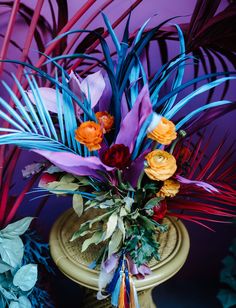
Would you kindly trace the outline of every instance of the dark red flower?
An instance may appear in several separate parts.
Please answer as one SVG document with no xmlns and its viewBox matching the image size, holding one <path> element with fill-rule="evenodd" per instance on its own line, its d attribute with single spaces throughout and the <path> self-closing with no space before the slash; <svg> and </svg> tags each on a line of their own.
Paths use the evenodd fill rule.
<svg viewBox="0 0 236 308">
<path fill-rule="evenodd" d="M 43 173 L 41 177 L 39 182 L 38 187 L 42 187 L 42 188 L 46 187 L 48 183 L 55 181 L 59 180 L 58 179 L 58 176 L 54 174 L 50 174 L 46 172 L 47 173 Z"/>
<path fill-rule="evenodd" d="M 154 219 L 152 220 L 158 221 L 162 219 L 166 216 L 167 209 L 167 205 L 164 199 L 163 201 L 161 201 L 158 205 L 153 207 L 153 209 L 154 213 L 152 217 Z"/>
<path fill-rule="evenodd" d="M 115 167 L 119 169 L 123 169 L 129 165 L 131 161 L 131 156 L 128 147 L 122 144 L 116 144 L 112 146 L 109 149 L 104 152 L 101 159 L 102 159 L 102 162 L 108 166 L 113 167 Z"/>
</svg>

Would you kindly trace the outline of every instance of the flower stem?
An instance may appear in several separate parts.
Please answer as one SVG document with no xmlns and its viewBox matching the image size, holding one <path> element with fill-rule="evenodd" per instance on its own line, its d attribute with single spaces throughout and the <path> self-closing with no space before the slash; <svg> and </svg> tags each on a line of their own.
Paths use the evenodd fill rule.
<svg viewBox="0 0 236 308">
<path fill-rule="evenodd" d="M 123 184 L 122 175 L 122 171 L 121 170 L 117 170 L 117 174 L 119 186 L 124 189 L 126 189 L 125 185 Z"/>
<path fill-rule="evenodd" d="M 179 139 L 178 137 L 173 143 L 169 151 L 170 154 L 173 154 L 173 152 L 177 143 L 178 143 Z"/>
<path fill-rule="evenodd" d="M 140 175 L 137 183 L 137 189 L 140 189 L 141 188 L 141 184 L 144 174 L 144 170 L 143 170 Z"/>
<path fill-rule="evenodd" d="M 153 151 L 157 148 L 158 142 L 156 141 L 153 143 L 152 150 Z"/>
</svg>

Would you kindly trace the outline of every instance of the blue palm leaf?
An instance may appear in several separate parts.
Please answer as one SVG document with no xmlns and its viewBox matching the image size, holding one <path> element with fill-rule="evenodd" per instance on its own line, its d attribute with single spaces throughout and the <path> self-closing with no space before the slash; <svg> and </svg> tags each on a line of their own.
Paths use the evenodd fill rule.
<svg viewBox="0 0 236 308">
<path fill-rule="evenodd" d="M 24 128 L 22 127 L 16 122 L 12 119 L 6 114 L 2 111 L 0 109 L 0 117 L 6 121 L 14 127 L 18 129 L 20 131 L 24 131 Z M 1 99 L 0 97 L 0 101 L 3 101 L 2 97 Z M 4 129 L 5 128 L 2 128 L 2 132 Z"/>
<path fill-rule="evenodd" d="M 64 111 L 65 126 L 66 134 L 67 138 L 69 147 L 71 147 L 76 151 L 78 146 L 74 136 L 75 136 L 75 131 L 77 127 L 77 123 L 74 110 L 73 103 L 71 98 L 62 88 L 62 92 L 64 104 L 63 103 Z M 64 75 L 62 71 L 62 82 L 65 87 L 68 86 Z"/>
<path fill-rule="evenodd" d="M 1 98 L 0 99 L 0 106 L 1 104 L 17 122 L 16 123 L 18 122 L 21 126 L 19 126 L 23 129 L 24 129 L 29 132 L 31 131 L 29 127 L 22 119 L 19 115 L 6 101 Z M 3 117 L 2 113 L 1 114 Z M 14 126 L 16 127 L 15 124 Z"/>
<path fill-rule="evenodd" d="M 18 130 L 18 132 L 0 136 L 0 144 L 13 144 L 23 148 L 30 149 L 36 149 L 52 151 L 67 151 L 71 152 L 75 152 L 69 148 L 61 143 L 46 136 L 44 136 L 37 134 L 25 132 L 19 132 Z M 2 128 L 1 131 L 7 132 L 9 130 L 6 130 Z"/>
<path fill-rule="evenodd" d="M 183 62 L 178 68 L 175 80 L 174 81 L 172 86 L 172 90 L 173 90 L 181 85 L 183 79 L 185 68 L 185 62 Z M 179 37 L 180 45 L 180 51 L 181 57 L 180 55 L 180 60 L 185 59 L 185 44 L 184 37 L 183 33 L 181 29 L 178 25 L 175 25 L 177 29 Z M 172 96 L 165 105 L 164 109 L 162 112 L 163 114 L 167 112 L 171 109 L 174 104 L 176 98 L 178 94 L 177 94 L 173 96 Z"/>
<path fill-rule="evenodd" d="M 220 72 L 203 75 L 193 79 L 183 84 L 171 91 L 163 97 L 160 100 L 156 102 L 152 102 L 153 104 L 153 109 L 155 110 L 160 106 L 164 104 L 167 100 L 176 94 L 179 93 L 187 88 L 196 84 L 203 80 L 215 77 L 223 76 L 228 75 L 236 75 L 236 72 L 234 71 L 229 71 L 227 72 Z"/>
<path fill-rule="evenodd" d="M 8 92 L 14 101 L 16 106 L 22 115 L 27 121 L 32 130 L 36 133 L 37 133 L 37 130 L 30 117 L 23 106 L 22 105 L 18 99 L 15 94 L 10 88 L 3 80 L 2 82 L 5 88 Z M 10 110 L 8 110 L 8 111 L 11 115 Z M 9 107 L 10 107 L 8 103 L 7 105 Z M 14 113 L 17 113 L 14 111 L 13 109 Z M 26 123 L 24 122 L 22 123 L 24 123 L 23 125 Z"/>
<path fill-rule="evenodd" d="M 56 91 L 56 101 L 58 114 L 58 119 L 60 130 L 61 138 L 63 143 L 65 143 L 65 135 L 64 122 L 62 106 L 62 102 L 60 98 L 60 94 L 57 83 L 56 82 L 56 87 L 55 85 Z M 55 76 L 56 80 L 58 80 L 58 77 L 57 70 Z"/>
<path fill-rule="evenodd" d="M 157 75 L 158 76 L 154 76 L 155 82 L 150 82 L 152 92 L 151 96 L 151 100 L 154 107 L 155 108 L 156 108 L 162 105 L 156 100 L 158 100 L 160 91 L 163 85 L 168 81 L 170 77 L 176 70 L 181 71 L 184 69 L 186 60 L 191 59 L 193 58 L 190 56 L 178 56 L 166 66 L 164 65 L 160 71 Z M 153 86 L 157 83 L 156 87 Z M 176 86 L 175 84 L 175 88 L 176 90 Z"/>
<path fill-rule="evenodd" d="M 107 16 L 103 13 L 102 12 L 102 16 L 103 18 L 109 33 L 116 48 L 117 54 L 120 55 L 121 50 L 121 46 L 119 41 L 113 29 Z"/>
<path fill-rule="evenodd" d="M 229 80 L 236 79 L 236 77 L 223 77 L 225 78 L 221 78 L 209 83 L 204 85 L 200 87 L 196 90 L 192 92 L 180 101 L 169 111 L 165 114 L 164 115 L 165 117 L 169 119 L 171 118 L 193 98 L 198 95 L 205 92 L 206 91 L 210 90 L 210 89 L 218 86 L 227 80 Z"/>
<path fill-rule="evenodd" d="M 67 87 L 63 87 L 65 86 L 62 84 L 56 79 L 46 73 L 40 69 L 26 62 L 24 62 L 16 60 L 0 60 L 0 62 L 12 63 L 19 64 L 23 66 L 27 67 L 38 73 L 39 75 L 43 77 L 47 80 L 51 82 L 53 85 L 57 85 L 60 89 L 64 89 L 64 92 L 65 90 L 79 106 L 88 116 L 91 120 L 94 120 L 91 116 L 89 112 L 80 101 L 78 97 Z M 53 59 L 51 60 L 48 61 L 51 62 L 49 61 L 53 62 L 55 60 Z"/>
<path fill-rule="evenodd" d="M 48 136 L 51 137 L 51 132 L 46 119 L 46 115 L 44 111 L 44 105 L 43 103 L 40 95 L 36 90 L 28 74 L 26 74 L 26 77 L 33 95 L 34 99 L 36 103 L 36 108 L 38 112 L 42 122 L 44 128 Z"/>
<path fill-rule="evenodd" d="M 138 57 L 136 57 L 136 59 L 135 63 L 132 68 L 130 73 L 129 80 L 131 85 L 130 89 L 131 101 L 131 105 L 132 107 L 137 98 L 138 94 L 138 82 L 140 73 L 140 69 L 142 69 L 142 65 Z M 134 41 L 134 45 L 136 45 L 141 38 L 142 35 L 145 28 L 150 20 L 149 18 L 143 25 L 138 32 L 136 36 Z"/>
<path fill-rule="evenodd" d="M 1 133 L 5 131 L 6 135 L 0 135 L 0 144 L 14 144 L 21 147 L 29 149 L 36 149 L 54 151 L 67 151 L 75 153 L 80 152 L 80 147 L 74 139 L 74 130 L 77 125 L 72 100 L 65 90 L 64 94 L 65 100 L 65 106 L 69 105 L 69 109 L 65 110 L 65 114 L 67 111 L 66 125 L 64 125 L 63 120 L 62 102 L 59 102 L 59 89 L 56 90 L 57 94 L 58 118 L 58 122 L 61 134 L 61 141 L 57 133 L 55 127 L 49 112 L 46 107 L 41 95 L 36 81 L 34 77 L 30 77 L 26 74 L 27 79 L 29 84 L 29 88 L 32 92 L 35 102 L 35 107 L 31 102 L 16 77 L 12 76 L 16 82 L 18 89 L 22 96 L 22 103 L 9 87 L 3 82 L 4 86 L 10 95 L 12 100 L 17 108 L 17 110 L 15 110 L 0 97 L 0 104 L 6 109 L 5 113 L 0 110 L 0 116 L 12 126 L 11 128 L 0 128 Z M 67 141 L 64 135 L 64 129 L 68 134 L 68 139 Z M 66 87 L 66 82 L 64 76 L 64 87 Z"/>
<path fill-rule="evenodd" d="M 33 120 L 37 126 L 37 127 L 40 132 L 40 133 L 44 135 L 44 131 L 43 130 L 39 119 L 30 100 L 29 99 L 20 83 L 17 78 L 16 78 L 14 74 L 12 74 L 14 80 L 17 85 L 19 91 L 30 114 Z M 17 103 L 15 100 L 15 104 Z M 37 134 L 37 130 L 36 128 L 36 132 Z"/>
<path fill-rule="evenodd" d="M 225 104 L 229 104 L 233 103 L 233 102 L 225 100 L 221 100 L 223 101 L 219 101 L 211 103 L 210 103 L 199 108 L 198 108 L 190 113 L 181 120 L 176 126 L 176 130 L 180 129 L 183 125 L 193 117 L 197 115 L 199 113 L 203 111 L 211 108 L 220 106 Z"/>
<path fill-rule="evenodd" d="M 39 99 L 40 105 L 42 112 L 43 115 L 45 115 L 45 119 L 50 133 L 51 132 L 55 139 L 58 140 L 58 137 L 52 120 L 48 110 L 45 106 L 44 102 L 42 101 L 42 97 L 41 97 L 37 83 L 34 77 L 32 75 L 33 86 L 35 90 L 36 94 L 37 95 Z"/>
</svg>

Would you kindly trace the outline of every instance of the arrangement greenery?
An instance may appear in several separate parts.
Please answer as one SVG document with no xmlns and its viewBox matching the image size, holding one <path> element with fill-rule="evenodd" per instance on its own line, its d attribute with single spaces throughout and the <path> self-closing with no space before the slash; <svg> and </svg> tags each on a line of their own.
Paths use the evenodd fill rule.
<svg viewBox="0 0 236 308">
<path fill-rule="evenodd" d="M 151 29 L 147 29 L 149 20 L 134 34 L 129 34 L 130 11 L 142 1 L 137 1 L 111 25 L 106 15 L 102 14 L 107 29 L 84 30 L 100 12 L 100 8 L 90 16 L 79 30 L 70 30 L 94 1 L 88 1 L 68 22 L 67 1 L 58 1 L 58 24 L 52 7 L 53 27 L 39 14 L 44 1 L 38 1 L 34 11 L 19 1 L 2 3 L 13 8 L 11 22 L 5 37 L 0 57 L 4 60 L 9 43 L 20 49 L 10 38 L 17 11 L 30 26 L 21 60 L 5 60 L 0 63 L 0 72 L 7 63 L 19 65 L 16 74 L 12 74 L 14 85 L 13 89 L 4 81 L 4 88 L 10 97 L 10 102 L 0 97 L 0 116 L 3 120 L 0 130 L 0 166 L 4 166 L 6 156 L 10 162 L 5 173 L 0 169 L 0 179 L 7 179 L 7 184 L 1 193 L 0 220 L 4 227 L 12 220 L 25 194 L 32 186 L 36 179 L 40 177 L 39 187 L 34 190 L 40 194 L 72 195 L 74 209 L 79 216 L 88 211 L 91 217 L 72 236 L 71 240 L 84 236 L 82 251 L 86 250 L 90 245 L 103 243 L 103 249 L 91 266 L 98 266 L 101 270 L 99 285 L 98 300 L 111 295 L 112 305 L 122 307 L 139 307 L 132 276 L 143 277 L 151 272 L 147 264 L 153 258 L 159 260 L 157 234 L 166 231 L 166 226 L 161 223 L 165 215 L 171 215 L 209 227 L 206 222 L 218 222 L 235 217 L 235 211 L 230 207 L 235 205 L 235 192 L 231 186 L 236 176 L 231 172 L 235 166 L 226 164 L 233 154 L 231 147 L 226 155 L 220 155 L 224 142 L 218 144 L 208 160 L 205 155 L 210 143 L 200 130 L 219 116 L 235 108 L 235 103 L 224 100 L 229 82 L 235 79 L 235 71 L 229 71 L 224 58 L 235 64 L 235 55 L 229 39 L 236 37 L 232 27 L 227 26 L 227 42 L 224 38 L 223 31 L 219 31 L 222 19 L 228 25 L 233 25 L 236 21 L 232 3 L 220 14 L 215 14 L 220 1 L 198 1 L 190 23 L 169 26 L 170 19 Z M 8 156 L 5 145 L 13 145 L 30 150 L 46 158 L 47 162 L 26 166 L 25 173 L 31 179 L 10 210 L 7 203 L 12 175 L 20 150 L 15 148 Z M 2 291 L 2 300 L 13 300 L 13 305 L 30 304 L 26 297 L 24 291 L 14 283 L 15 271 L 10 269 L 11 277 L 6 288 L 18 293 L 11 298 Z M 148 52 L 152 41 L 158 41 L 164 65 L 152 74 Z M 167 41 L 179 39 L 180 54 L 169 61 Z M 193 103 L 191 113 L 184 113 L 186 106 L 205 92 L 209 93 L 206 104 L 196 107 Z M 40 53 L 38 62 L 34 65 L 27 53 L 34 37 Z M 117 38 L 114 29 L 127 15 L 128 17 L 121 43 Z M 225 83 L 224 93 L 219 101 L 211 102 L 213 89 Z M 185 69 L 188 64 L 194 64 L 194 79 L 183 82 Z M 42 36 L 43 28 L 52 39 L 45 50 Z M 217 72 L 213 55 L 221 62 L 224 72 Z M 173 84 L 169 93 L 164 93 L 164 87 L 169 81 Z M 199 62 L 203 64 L 205 75 L 199 76 Z M 182 91 L 192 87 L 190 93 L 181 98 Z M 205 63 L 204 51 L 209 59 L 210 71 Z M 104 39 L 110 35 L 114 48 Z M 102 11 L 112 2 L 104 1 Z M 79 40 L 82 34 L 86 35 L 83 41 Z M 7 263 L 3 256 L 3 267 Z M 67 41 L 73 34 L 73 40 Z"/>
</svg>

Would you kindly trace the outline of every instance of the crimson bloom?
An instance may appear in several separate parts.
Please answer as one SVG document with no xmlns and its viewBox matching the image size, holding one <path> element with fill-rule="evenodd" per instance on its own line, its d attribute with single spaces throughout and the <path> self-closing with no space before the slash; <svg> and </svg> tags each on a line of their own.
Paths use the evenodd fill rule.
<svg viewBox="0 0 236 308">
<path fill-rule="evenodd" d="M 128 147 L 122 144 L 116 144 L 112 146 L 109 149 L 104 152 L 101 159 L 102 159 L 102 162 L 108 166 L 113 167 L 115 167 L 119 169 L 123 169 L 127 167 L 130 164 L 131 160 L 131 155 Z"/>
<path fill-rule="evenodd" d="M 153 208 L 154 213 L 152 217 L 153 220 L 158 221 L 162 220 L 166 215 L 167 209 L 167 205 L 164 199 L 163 201 L 161 201 L 158 205 L 153 207 L 152 210 Z"/>
</svg>

